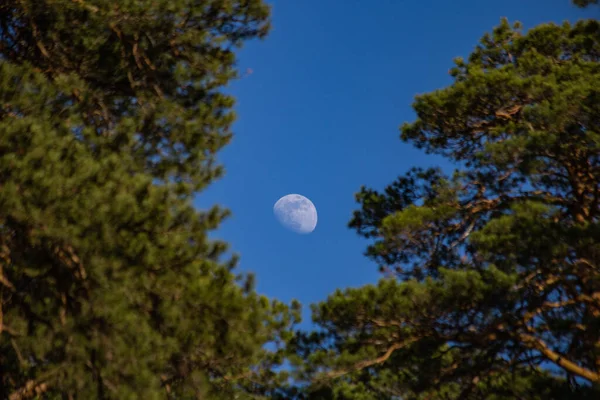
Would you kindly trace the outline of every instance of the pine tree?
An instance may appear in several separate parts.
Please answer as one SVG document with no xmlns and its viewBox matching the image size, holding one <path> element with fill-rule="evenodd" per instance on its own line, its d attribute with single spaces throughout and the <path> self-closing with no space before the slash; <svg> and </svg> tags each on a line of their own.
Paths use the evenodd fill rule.
<svg viewBox="0 0 600 400">
<path fill-rule="evenodd" d="M 299 333 L 292 349 L 299 360 L 299 377 L 308 381 L 308 398 L 377 399 L 600 399 L 600 23 L 596 20 L 542 25 L 523 33 L 518 23 L 511 26 L 505 18 L 490 34 L 486 34 L 467 60 L 458 58 L 450 73 L 455 81 L 450 87 L 417 97 L 414 106 L 418 120 L 402 125 L 400 138 L 427 152 L 445 156 L 457 166 L 451 176 L 438 169 L 413 169 L 380 192 L 364 187 L 356 197 L 361 205 L 349 225 L 372 242 L 366 254 L 377 262 L 387 277 L 375 285 L 337 292 L 313 308 L 313 318 L 318 327 L 315 332 Z"/>
<path fill-rule="evenodd" d="M 573 3 L 577 6 L 581 8 L 584 8 L 591 5 L 598 5 L 600 2 L 600 0 L 573 0 Z"/>
<path fill-rule="evenodd" d="M 96 0 L 5 0 L 0 3 L 0 395 L 1 399 L 209 399 L 254 398 L 266 394 L 284 378 L 270 369 L 281 360 L 280 346 L 289 336 L 288 330 L 298 311 L 254 293 L 252 277 L 234 272 L 235 259 L 225 259 L 226 244 L 206 237 L 228 213 L 219 207 L 198 211 L 192 205 L 193 196 L 223 174 L 214 156 L 231 138 L 233 99 L 221 90 L 236 74 L 234 49 L 249 39 L 265 37 L 269 28 L 269 8 L 260 0 L 154 0 L 150 1 Z"/>
</svg>

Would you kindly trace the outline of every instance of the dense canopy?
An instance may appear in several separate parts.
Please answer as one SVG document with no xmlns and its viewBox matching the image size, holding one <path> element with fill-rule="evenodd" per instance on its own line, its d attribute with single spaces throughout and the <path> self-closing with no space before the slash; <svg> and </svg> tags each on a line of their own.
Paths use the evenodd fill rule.
<svg viewBox="0 0 600 400">
<path fill-rule="evenodd" d="M 428 152 L 443 155 L 457 166 L 451 176 L 438 169 L 413 169 L 380 192 L 365 188 L 356 196 L 361 207 L 349 225 L 372 242 L 366 254 L 377 262 L 387 277 L 376 285 L 336 292 L 314 309 L 315 332 L 299 334 L 294 349 L 297 356 L 309 363 L 298 368 L 316 397 L 344 399 L 583 399 L 600 398 L 600 23 L 596 20 L 537 26 L 524 34 L 519 25 L 504 21 L 483 39 L 467 60 L 457 59 L 450 73 L 454 79 L 452 86 L 415 98 L 416 122 L 403 124 L 401 138 Z"/>
<path fill-rule="evenodd" d="M 203 0 L 110 1 L 100 0 L 8 0 L 0 3 L 0 370 L 0 392 L 13 400 L 32 398 L 37 392 L 47 398 L 81 399 L 234 398 L 254 397 L 277 379 L 270 368 L 280 355 L 264 347 L 286 338 L 285 330 L 294 318 L 286 306 L 255 294 L 251 278 L 239 276 L 232 271 L 236 261 L 222 258 L 227 244 L 208 240 L 207 235 L 228 213 L 218 208 L 195 210 L 191 197 L 223 173 L 214 156 L 230 140 L 233 98 L 222 93 L 222 87 L 236 75 L 234 49 L 248 39 L 263 37 L 269 29 L 269 8 L 260 0 Z"/>
</svg>

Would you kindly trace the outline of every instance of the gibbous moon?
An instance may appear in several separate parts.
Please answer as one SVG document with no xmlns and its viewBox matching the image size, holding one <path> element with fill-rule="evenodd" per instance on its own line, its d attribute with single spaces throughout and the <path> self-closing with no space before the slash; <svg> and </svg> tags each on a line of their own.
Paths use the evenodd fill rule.
<svg viewBox="0 0 600 400">
<path fill-rule="evenodd" d="M 298 194 L 289 194 L 279 199 L 274 206 L 274 213 L 279 222 L 285 227 L 297 233 L 304 234 L 311 233 L 315 228 L 317 224 L 317 210 L 313 203 L 307 198 Z"/>
</svg>

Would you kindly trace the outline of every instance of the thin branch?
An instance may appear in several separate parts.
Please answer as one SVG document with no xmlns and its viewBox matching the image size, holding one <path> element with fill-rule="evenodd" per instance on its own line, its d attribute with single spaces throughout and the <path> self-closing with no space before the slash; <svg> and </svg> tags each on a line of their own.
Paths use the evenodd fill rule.
<svg viewBox="0 0 600 400">
<path fill-rule="evenodd" d="M 0 266 L 0 283 L 4 286 L 8 288 L 12 291 L 16 290 L 15 289 L 14 285 L 4 276 L 1 265 Z"/>
<path fill-rule="evenodd" d="M 385 353 L 378 357 L 374 359 L 369 360 L 365 360 L 357 363 L 353 366 L 349 368 L 330 372 L 326 374 L 326 378 L 334 379 L 351 372 L 364 369 L 374 365 L 383 363 L 388 360 L 395 351 L 405 347 L 419 340 L 417 337 L 414 337 L 399 343 L 395 343 L 387 349 Z"/>
<path fill-rule="evenodd" d="M 553 362 L 568 372 L 594 383 L 600 383 L 600 373 L 595 372 L 580 366 L 561 355 L 549 348 L 545 342 L 529 334 L 522 333 L 519 335 L 522 342 L 532 348 L 539 351 L 549 360 Z"/>
<path fill-rule="evenodd" d="M 23 367 L 25 364 L 25 360 L 22 354 L 18 345 L 14 339 L 15 338 L 11 338 L 11 344 L 16 354 L 19 361 L 20 366 Z"/>
<path fill-rule="evenodd" d="M 589 304 L 595 307 L 600 309 L 600 301 L 596 300 L 591 296 L 583 294 L 575 297 L 561 302 L 545 302 L 540 306 L 529 312 L 525 313 L 523 319 L 525 323 L 526 323 L 537 315 L 550 310 L 564 307 L 576 304 L 583 303 Z"/>
<path fill-rule="evenodd" d="M 576 260 L 575 259 L 575 264 L 580 264 L 585 265 L 594 270 L 597 271 L 599 270 L 598 266 L 597 266 L 590 261 L 584 258 L 580 258 Z"/>
<path fill-rule="evenodd" d="M 76 3 L 82 6 L 93 13 L 97 13 L 99 10 L 99 8 L 95 6 L 87 4 L 87 3 L 82 0 L 70 0 L 74 3 Z"/>
</svg>

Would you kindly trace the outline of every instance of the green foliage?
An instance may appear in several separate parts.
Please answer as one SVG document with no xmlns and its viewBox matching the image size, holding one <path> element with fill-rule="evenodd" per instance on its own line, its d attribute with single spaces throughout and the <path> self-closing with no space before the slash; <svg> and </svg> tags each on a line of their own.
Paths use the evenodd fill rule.
<svg viewBox="0 0 600 400">
<path fill-rule="evenodd" d="M 573 0 L 573 3 L 576 5 L 581 8 L 584 8 L 590 5 L 599 4 L 600 4 L 600 0 Z"/>
<path fill-rule="evenodd" d="M 520 25 L 505 21 L 485 36 L 467 60 L 456 58 L 452 86 L 415 98 L 416 121 L 401 126 L 401 139 L 429 153 L 444 155 L 458 167 L 451 177 L 436 169 L 413 169 L 380 192 L 363 187 L 356 198 L 363 208 L 355 212 L 350 226 L 372 242 L 366 253 L 389 275 L 377 284 L 338 292 L 312 309 L 317 331 L 299 332 L 290 350 L 297 355 L 297 375 L 307 383 L 306 396 L 316 393 L 327 399 L 593 399 L 600 397 L 600 23 L 595 20 L 537 26 L 523 35 Z"/>
<path fill-rule="evenodd" d="M 40 398 L 122 399 L 251 398 L 269 395 L 272 387 L 282 386 L 286 376 L 271 369 L 282 362 L 281 346 L 290 338 L 289 327 L 298 317 L 298 305 L 287 306 L 254 293 L 251 277 L 234 274 L 235 259 L 223 259 L 226 243 L 208 240 L 207 235 L 228 213 L 217 207 L 198 212 L 192 205 L 192 196 L 223 174 L 214 156 L 230 139 L 233 99 L 219 90 L 236 75 L 234 48 L 246 40 L 264 36 L 268 30 L 269 9 L 261 0 L 225 0 L 213 1 L 165 0 L 151 1 L 58 0 L 52 1 L 8 0 L 0 4 L 0 316 L 0 395 L 13 399 Z"/>
</svg>

